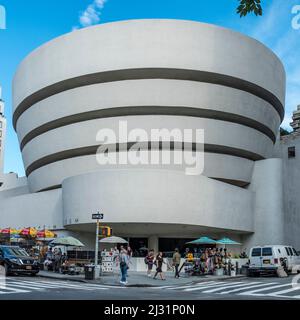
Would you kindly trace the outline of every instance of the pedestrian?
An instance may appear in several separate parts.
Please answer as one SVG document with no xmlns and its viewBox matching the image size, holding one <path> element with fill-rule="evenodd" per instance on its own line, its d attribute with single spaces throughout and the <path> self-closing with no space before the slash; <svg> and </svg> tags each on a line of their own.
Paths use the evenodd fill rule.
<svg viewBox="0 0 300 320">
<path fill-rule="evenodd" d="M 60 271 L 61 263 L 62 253 L 60 248 L 56 248 L 55 250 L 54 257 L 54 269 L 53 271 L 57 273 L 61 272 Z"/>
<path fill-rule="evenodd" d="M 128 245 L 127 249 L 127 253 L 128 261 L 126 272 L 126 279 L 128 276 L 129 264 L 131 263 L 131 259 L 133 254 L 133 252 L 129 245 Z"/>
<path fill-rule="evenodd" d="M 67 254 L 64 252 L 61 258 L 61 263 L 63 263 L 68 260 Z"/>
<path fill-rule="evenodd" d="M 175 278 L 179 278 L 180 277 L 179 272 L 179 267 L 181 259 L 181 254 L 179 252 L 178 248 L 176 248 L 174 253 L 173 256 L 173 265 L 175 268 Z"/>
<path fill-rule="evenodd" d="M 120 283 L 124 285 L 126 285 L 128 283 L 126 279 L 126 273 L 128 266 L 128 259 L 127 250 L 124 249 L 120 250 L 119 260 L 121 273 L 121 278 Z"/>
<path fill-rule="evenodd" d="M 166 280 L 166 279 L 163 272 L 162 271 L 162 266 L 164 262 L 165 264 L 163 257 L 163 253 L 161 252 L 160 251 L 156 257 L 155 261 L 156 265 L 156 272 L 153 278 L 154 279 L 156 279 L 156 277 L 159 273 L 161 280 Z"/>
<path fill-rule="evenodd" d="M 147 276 L 150 277 L 151 277 L 151 275 L 153 267 L 155 257 L 154 252 L 154 251 L 152 248 L 148 253 L 148 254 L 145 258 L 145 262 L 147 266 Z"/>
<path fill-rule="evenodd" d="M 66 254 L 67 253 L 64 253 L 61 258 L 61 273 L 64 274 L 68 273 L 69 269 L 69 265 L 68 258 Z"/>
</svg>

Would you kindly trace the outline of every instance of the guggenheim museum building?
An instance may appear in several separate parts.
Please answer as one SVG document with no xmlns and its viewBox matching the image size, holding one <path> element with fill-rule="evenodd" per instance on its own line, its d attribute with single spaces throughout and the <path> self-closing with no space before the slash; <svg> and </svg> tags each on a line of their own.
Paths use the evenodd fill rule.
<svg viewBox="0 0 300 320">
<path fill-rule="evenodd" d="M 183 20 L 164 20 L 148 19 L 108 23 L 74 31 L 51 41 L 38 48 L 23 60 L 16 72 L 13 83 L 13 124 L 18 136 L 26 177 L 19 178 L 14 174 L 2 175 L 0 197 L 0 227 L 24 227 L 49 228 L 61 234 L 74 235 L 93 250 L 94 244 L 95 223 L 91 215 L 98 212 L 104 213 L 103 225 L 112 226 L 113 234 L 128 238 L 134 247 L 142 242 L 150 248 L 171 251 L 177 243 L 204 235 L 216 238 L 227 236 L 242 243 L 241 250 L 257 244 L 283 244 L 300 245 L 294 238 L 285 238 L 286 230 L 283 191 L 283 158 L 275 156 L 275 147 L 279 137 L 279 128 L 284 116 L 285 92 L 285 70 L 277 56 L 260 42 L 236 32 L 213 25 Z M 204 166 L 200 174 L 186 174 L 186 163 L 176 163 L 114 162 L 98 163 L 97 154 L 99 147 L 107 148 L 102 156 L 112 159 L 118 155 L 142 154 L 150 150 L 153 142 L 157 142 L 155 150 L 160 157 L 168 147 L 172 159 L 187 146 L 191 154 L 202 153 Z M 192 135 L 178 140 L 167 134 L 174 129 L 181 131 L 201 129 L 205 138 L 200 142 Z M 146 134 L 138 139 L 132 133 L 126 144 L 120 132 L 120 123 L 126 123 L 128 131 L 138 129 Z M 99 141 L 99 133 L 102 129 L 116 133 L 116 139 Z M 152 129 L 164 130 L 159 139 L 154 139 L 150 133 Z M 130 149 L 139 140 L 139 150 Z"/>
</svg>

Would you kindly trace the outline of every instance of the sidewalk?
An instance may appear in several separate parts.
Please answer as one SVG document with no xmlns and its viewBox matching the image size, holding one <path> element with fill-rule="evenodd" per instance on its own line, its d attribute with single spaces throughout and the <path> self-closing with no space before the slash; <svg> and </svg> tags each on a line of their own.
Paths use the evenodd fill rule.
<svg viewBox="0 0 300 320">
<path fill-rule="evenodd" d="M 234 277 L 224 276 L 214 276 L 210 275 L 204 276 L 183 276 L 178 279 L 174 278 L 174 272 L 165 272 L 166 278 L 165 282 L 159 279 L 160 278 L 155 279 L 148 277 L 145 272 L 129 272 L 128 283 L 127 287 L 147 287 L 166 286 L 183 285 L 187 285 L 195 283 L 199 283 L 208 281 L 231 280 L 245 278 L 245 275 L 238 275 Z M 60 274 L 52 272 L 44 271 L 40 271 L 38 276 L 48 278 L 59 280 L 65 280 L 97 284 L 101 285 L 120 286 L 120 278 L 119 274 L 105 274 L 96 280 L 85 280 L 83 275 L 75 275 L 73 276 Z"/>
</svg>

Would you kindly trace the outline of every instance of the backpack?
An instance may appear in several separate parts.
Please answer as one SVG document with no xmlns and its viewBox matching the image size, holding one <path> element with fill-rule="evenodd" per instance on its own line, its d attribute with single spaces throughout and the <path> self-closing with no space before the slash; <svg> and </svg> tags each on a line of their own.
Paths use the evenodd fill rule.
<svg viewBox="0 0 300 320">
<path fill-rule="evenodd" d="M 123 267 L 127 265 L 126 260 L 126 258 L 124 256 L 120 255 L 120 266 Z"/>
<path fill-rule="evenodd" d="M 146 256 L 144 259 L 144 263 L 147 265 L 148 264 L 148 260 Z"/>
</svg>

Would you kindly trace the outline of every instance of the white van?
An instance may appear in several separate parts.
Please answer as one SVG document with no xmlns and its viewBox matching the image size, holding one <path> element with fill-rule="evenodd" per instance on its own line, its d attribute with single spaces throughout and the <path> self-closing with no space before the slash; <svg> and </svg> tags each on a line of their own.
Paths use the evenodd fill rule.
<svg viewBox="0 0 300 320">
<path fill-rule="evenodd" d="M 262 273 L 276 273 L 278 267 L 283 265 L 288 272 L 300 270 L 300 257 L 298 252 L 294 248 L 290 246 L 278 245 L 267 245 L 265 246 L 258 246 L 251 248 L 249 258 L 249 264 L 248 275 L 251 276 L 258 275 Z"/>
</svg>

